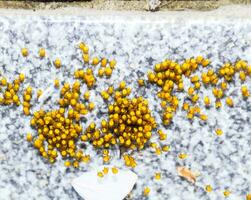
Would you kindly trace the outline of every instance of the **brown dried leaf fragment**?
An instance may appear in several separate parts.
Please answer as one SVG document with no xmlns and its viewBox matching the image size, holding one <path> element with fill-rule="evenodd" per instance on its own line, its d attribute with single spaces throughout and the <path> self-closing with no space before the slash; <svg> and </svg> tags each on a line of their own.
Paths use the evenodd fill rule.
<svg viewBox="0 0 251 200">
<path fill-rule="evenodd" d="M 192 183 L 195 183 L 196 181 L 196 176 L 197 178 L 200 174 L 198 172 L 194 172 L 189 169 L 185 167 L 179 166 L 178 168 L 177 166 L 177 171 L 178 175 L 184 178 L 188 181 Z"/>
</svg>

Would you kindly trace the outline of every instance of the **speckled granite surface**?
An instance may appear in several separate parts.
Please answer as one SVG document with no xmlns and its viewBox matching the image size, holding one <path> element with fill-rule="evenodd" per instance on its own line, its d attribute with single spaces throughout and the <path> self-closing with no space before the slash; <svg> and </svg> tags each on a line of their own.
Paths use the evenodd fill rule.
<svg viewBox="0 0 251 200">
<path fill-rule="evenodd" d="M 227 61 L 234 61 L 239 58 L 245 59 L 251 63 L 251 21 L 235 18 L 206 19 L 202 17 L 169 17 L 152 20 L 146 16 L 135 16 L 125 15 L 118 17 L 108 15 L 95 17 L 91 16 L 87 17 L 59 16 L 14 15 L 0 17 L 0 65 L 1 73 L 11 79 L 20 72 L 26 73 L 27 79 L 24 85 L 31 85 L 35 88 L 51 91 L 52 98 L 42 107 L 46 109 L 53 107 L 58 96 L 58 91 L 54 91 L 51 87 L 55 78 L 65 81 L 73 82 L 72 75 L 75 69 L 83 67 L 80 51 L 75 46 L 81 41 L 85 41 L 90 47 L 91 55 L 102 57 L 115 58 L 118 63 L 111 79 L 99 79 L 96 91 L 92 90 L 91 99 L 98 105 L 93 113 L 87 115 L 87 124 L 82 123 L 84 127 L 92 120 L 100 121 L 100 115 L 106 108 L 97 92 L 112 84 L 116 84 L 122 80 L 126 80 L 133 89 L 131 95 L 141 95 L 149 99 L 151 108 L 155 110 L 153 114 L 160 123 L 160 110 L 159 101 L 155 97 L 158 88 L 152 87 L 138 90 L 135 81 L 138 77 L 146 77 L 146 72 L 152 68 L 154 64 L 168 58 L 180 61 L 191 56 L 202 55 L 211 59 L 214 68 Z M 184 111 L 178 111 L 174 118 L 174 123 L 167 128 L 168 138 L 166 143 L 171 145 L 171 151 L 158 156 L 149 149 L 134 155 L 138 165 L 134 171 L 140 176 L 137 184 L 131 195 L 131 199 L 139 200 L 143 199 L 162 200 L 217 200 L 224 199 L 223 190 L 228 188 L 232 193 L 228 199 L 235 200 L 245 199 L 246 193 L 251 192 L 251 98 L 243 102 L 240 92 L 240 83 L 238 79 L 229 91 L 233 96 L 236 106 L 232 109 L 225 106 L 218 112 L 213 108 L 204 112 L 209 116 L 208 124 L 202 124 L 197 118 L 191 123 L 187 121 Z M 29 126 L 29 117 L 23 116 L 21 107 L 0 107 L 1 116 L 0 125 L 0 200 L 15 200 L 80 199 L 70 185 L 71 180 L 85 171 L 101 163 L 101 158 L 88 145 L 86 152 L 93 154 L 90 165 L 81 165 L 80 170 L 66 170 L 61 161 L 52 166 L 44 162 L 37 153 L 25 140 L 25 134 L 31 130 Z M 200 176 L 194 186 L 178 176 L 175 169 L 177 165 L 184 165 L 200 172 Z M 61 58 L 63 65 L 59 71 L 51 65 L 56 56 Z M 48 53 L 46 59 L 41 60 L 38 56 L 39 47 L 44 47 Z M 142 191 L 144 186 L 148 186 L 152 189 L 148 198 L 142 197 Z M 31 53 L 24 59 L 20 54 L 21 47 L 27 47 Z M 123 162 L 115 153 L 112 164 L 123 167 Z M 177 154 L 181 152 L 186 152 L 189 156 L 183 161 L 177 160 Z M 162 178 L 159 182 L 152 179 L 156 171 L 162 171 Z M 215 190 L 209 194 L 204 192 L 205 184 L 211 184 Z M 224 135 L 220 137 L 215 137 L 214 130 L 218 127 L 222 128 Z M 211 91 L 203 90 L 201 94 L 211 95 Z M 246 84 L 251 88 L 250 77 Z M 38 104 L 31 109 L 38 109 Z"/>
</svg>

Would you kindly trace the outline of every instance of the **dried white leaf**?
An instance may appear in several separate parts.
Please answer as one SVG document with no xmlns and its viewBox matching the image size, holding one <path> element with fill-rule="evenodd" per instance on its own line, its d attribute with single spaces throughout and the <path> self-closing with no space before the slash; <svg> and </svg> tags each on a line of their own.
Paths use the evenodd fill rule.
<svg viewBox="0 0 251 200">
<path fill-rule="evenodd" d="M 97 176 L 97 172 L 102 170 L 104 166 L 97 170 L 93 170 L 85 173 L 72 181 L 72 185 L 73 187 L 80 196 L 86 200 L 122 200 L 129 194 L 137 180 L 137 175 L 131 171 L 129 170 L 121 170 L 116 174 L 111 173 L 111 168 L 109 168 L 109 173 L 105 175 L 101 178 Z"/>
</svg>

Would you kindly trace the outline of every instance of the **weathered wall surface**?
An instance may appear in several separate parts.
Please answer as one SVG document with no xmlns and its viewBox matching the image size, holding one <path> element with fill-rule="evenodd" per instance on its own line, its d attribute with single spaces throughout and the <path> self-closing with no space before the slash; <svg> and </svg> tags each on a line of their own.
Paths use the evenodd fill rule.
<svg viewBox="0 0 251 200">
<path fill-rule="evenodd" d="M 111 10 L 182 10 L 186 9 L 205 10 L 211 10 L 222 6 L 234 4 L 250 4 L 251 0 L 79 0 L 71 1 L 73 0 L 66 1 L 62 0 L 60 1 L 54 0 L 56 1 L 46 0 L 28 0 L 24 1 L 20 0 L 10 0 L 8 1 L 0 1 L 0 8 L 14 8 L 37 9 L 45 9 L 50 8 L 52 9 L 73 6 L 90 9 Z"/>
</svg>

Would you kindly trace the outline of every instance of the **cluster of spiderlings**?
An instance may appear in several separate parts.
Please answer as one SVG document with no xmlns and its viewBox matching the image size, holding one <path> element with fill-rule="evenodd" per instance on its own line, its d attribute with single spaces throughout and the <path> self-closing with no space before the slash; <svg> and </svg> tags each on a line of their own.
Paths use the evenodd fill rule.
<svg viewBox="0 0 251 200">
<path fill-rule="evenodd" d="M 89 88 L 93 87 L 96 82 L 96 78 L 95 77 L 92 69 L 90 68 L 85 69 L 87 70 L 81 70 L 83 69 L 77 70 L 74 72 L 74 77 L 77 79 L 81 79 Z"/>
<path fill-rule="evenodd" d="M 30 115 L 30 108 L 31 106 L 30 102 L 32 97 L 32 87 L 28 86 L 25 90 L 23 94 L 23 113 L 26 115 Z"/>
<path fill-rule="evenodd" d="M 109 99 L 109 97 L 113 94 L 114 90 L 115 89 L 111 86 L 106 90 L 101 91 L 101 93 L 100 93 L 102 97 L 105 101 Z M 126 93 L 128 92 L 127 90 Z"/>
<path fill-rule="evenodd" d="M 8 82 L 6 78 L 1 78 L 0 81 L 0 93 L 2 93 L 0 97 L 0 104 L 4 105 L 8 105 L 13 104 L 17 105 L 17 106 L 21 104 L 20 100 L 17 94 L 20 88 L 20 83 L 22 83 L 23 82 L 25 78 L 24 74 L 21 73 L 18 78 L 15 79 L 12 83 Z"/>
<path fill-rule="evenodd" d="M 98 70 L 98 75 L 99 77 L 103 77 L 105 75 L 106 77 L 110 77 L 112 74 L 114 67 L 115 69 L 116 62 L 115 60 L 111 60 L 109 63 L 109 66 L 107 66 L 108 64 L 108 60 L 106 58 L 102 58 L 100 62 L 100 68 Z"/>
<path fill-rule="evenodd" d="M 79 161 L 82 161 L 84 155 L 82 151 L 78 149 L 76 143 L 82 131 L 82 127 L 74 117 L 68 112 L 68 114 L 64 108 L 59 108 L 59 109 L 46 112 L 43 110 L 35 111 L 33 117 L 31 120 L 31 126 L 36 130 L 38 134 L 36 138 L 32 139 L 31 140 L 30 135 L 27 135 L 27 140 L 32 141 L 35 148 L 39 150 L 40 154 L 45 158 L 49 160 L 49 162 L 54 163 L 60 152 L 62 158 L 69 159 L 73 159 L 73 166 L 78 167 Z"/>
<path fill-rule="evenodd" d="M 137 166 L 137 164 L 135 160 L 132 156 L 128 154 L 124 154 L 123 156 L 124 162 L 127 167 L 132 167 L 133 168 Z"/>
<path fill-rule="evenodd" d="M 103 147 L 108 148 L 112 145 L 115 145 L 116 143 L 116 141 L 114 136 L 112 133 L 108 132 L 108 129 L 106 128 L 102 128 L 102 130 L 96 127 L 96 125 L 93 121 L 86 129 L 84 133 L 81 137 L 81 140 L 86 142 L 87 141 L 91 141 L 92 145 L 97 148 L 101 148 Z M 109 158 L 109 157 L 108 153 L 106 156 Z M 105 152 L 104 155 L 105 157 Z"/>
<path fill-rule="evenodd" d="M 142 97 L 129 99 L 125 97 L 118 97 L 113 103 L 108 105 L 109 117 L 108 121 L 102 119 L 101 126 L 101 130 L 97 129 L 93 123 L 87 128 L 86 133 L 86 139 L 89 139 L 96 148 L 108 148 L 113 145 L 117 144 L 121 147 L 134 150 L 137 149 L 143 149 L 145 145 L 151 137 L 152 131 L 156 126 L 154 118 L 152 117 L 149 109 L 147 100 L 143 99 Z"/>
<path fill-rule="evenodd" d="M 77 147 L 77 143 L 82 133 L 82 127 L 80 124 L 80 120 L 82 115 L 86 115 L 88 113 L 88 109 L 91 110 L 94 108 L 94 104 L 90 101 L 88 108 L 81 100 L 81 93 L 80 89 L 81 85 L 79 81 L 75 81 L 71 86 L 68 82 L 64 84 L 60 91 L 60 98 L 58 101 L 60 108 L 58 109 L 46 112 L 42 110 L 34 112 L 34 115 L 31 121 L 31 126 L 35 128 L 38 134 L 34 141 L 29 133 L 27 136 L 27 141 L 33 141 L 34 147 L 37 148 L 43 157 L 49 160 L 49 162 L 54 163 L 60 152 L 62 158 L 66 160 L 64 165 L 68 167 L 70 166 L 79 167 L 79 162 L 83 162 L 87 163 L 90 159 L 90 155 L 84 155 L 82 151 Z M 90 95 L 89 91 L 84 93 L 83 97 L 85 100 L 89 100 Z M 54 82 L 55 87 L 59 87 L 59 82 L 58 80 Z"/>
<path fill-rule="evenodd" d="M 190 77 L 191 74 L 197 69 L 199 64 L 206 66 L 209 64 L 209 60 L 199 57 L 196 59 L 187 59 L 181 66 L 176 62 L 170 60 L 166 60 L 160 63 L 155 65 L 154 72 L 148 72 L 148 80 L 149 82 L 163 88 L 158 92 L 157 96 L 162 99 L 161 105 L 164 110 L 163 117 L 163 123 L 166 125 L 170 124 L 174 114 L 179 106 L 179 102 L 178 98 L 174 94 L 174 90 L 180 91 L 184 91 L 184 85 L 182 76 Z M 190 79 L 198 89 L 199 88 L 198 81 L 198 77 L 194 77 Z M 192 101 L 195 102 L 198 100 L 198 96 L 193 94 L 193 91 L 191 91 L 190 94 Z"/>
<path fill-rule="evenodd" d="M 97 174 L 98 177 L 102 178 L 109 173 L 109 168 L 108 167 L 104 167 L 102 171 L 98 171 Z M 118 173 L 119 172 L 118 168 L 114 167 L 113 168 L 112 166 L 111 171 L 114 175 Z"/>
<path fill-rule="evenodd" d="M 96 128 L 95 123 L 91 123 L 82 135 L 82 128 L 80 124 L 81 115 L 87 114 L 88 110 L 93 110 L 95 105 L 90 101 L 88 108 L 84 104 L 80 102 L 80 82 L 76 81 L 71 88 L 66 82 L 60 92 L 59 109 L 46 112 L 42 110 L 36 111 L 31 121 L 31 126 L 35 128 L 38 134 L 34 139 L 30 132 L 26 137 L 27 141 L 32 142 L 35 148 L 39 151 L 41 155 L 52 163 L 56 161 L 59 152 L 65 160 L 65 166 L 69 167 L 71 165 L 78 167 L 81 161 L 87 163 L 90 159 L 90 155 L 84 155 L 83 151 L 77 148 L 77 142 L 80 136 L 82 141 L 91 141 L 94 147 L 103 149 L 103 161 L 107 162 L 111 159 L 108 148 L 116 144 L 126 149 L 143 149 L 145 145 L 150 139 L 156 124 L 150 113 L 147 100 L 143 99 L 142 97 L 130 99 L 126 96 L 130 95 L 131 89 L 126 87 L 126 83 L 122 81 L 119 86 L 119 91 L 114 91 L 114 87 L 110 87 L 106 90 L 101 91 L 101 95 L 104 100 L 108 101 L 110 97 L 114 97 L 114 102 L 108 106 L 109 116 L 108 121 L 102 120 L 100 129 Z M 172 60 L 167 60 L 155 65 L 154 71 L 148 74 L 148 81 L 162 88 L 157 97 L 162 98 L 161 106 L 164 110 L 163 121 L 166 125 L 170 123 L 179 105 L 179 101 L 178 97 L 174 95 L 174 91 L 184 91 L 183 76 L 189 78 L 192 85 L 187 91 L 189 102 L 184 101 L 182 106 L 183 110 L 187 111 L 187 118 L 192 120 L 195 115 L 199 116 L 201 120 L 206 121 L 208 116 L 201 113 L 200 107 L 196 104 L 199 99 L 198 91 L 201 87 L 201 83 L 206 87 L 213 86 L 212 91 L 215 98 L 215 108 L 221 108 L 221 99 L 225 97 L 225 93 L 237 72 L 242 83 L 246 81 L 247 76 L 251 76 L 251 66 L 248 66 L 247 62 L 240 60 L 234 64 L 226 63 L 216 72 L 210 69 L 201 74 L 201 82 L 198 75 L 191 75 L 197 70 L 199 65 L 205 67 L 210 64 L 210 60 L 199 57 L 187 59 L 180 65 Z M 3 77 L 0 81 L 0 94 L 5 87 L 2 97 L 0 95 L 0 104 L 7 105 L 13 104 L 20 105 L 21 103 L 17 93 L 19 90 L 19 84 L 23 82 L 25 78 L 24 74 L 20 74 L 19 78 L 10 83 Z M 90 62 L 89 57 L 89 47 L 82 43 L 78 46 L 82 50 L 84 63 L 95 67 L 100 64 L 98 71 L 98 77 L 110 77 L 116 64 L 115 60 L 108 61 L 108 59 L 95 57 Z M 93 87 L 96 82 L 93 69 L 89 67 L 85 70 L 80 69 L 74 72 L 74 77 L 83 81 L 89 88 Z M 23 97 L 23 111 L 25 115 L 30 115 L 30 103 L 32 96 L 32 87 L 27 87 L 24 92 Z M 137 164 L 134 158 L 126 152 L 123 156 L 126 166 L 134 168 Z M 165 145 L 159 148 L 156 143 L 151 143 L 150 146 L 155 149 L 156 154 L 160 155 L 162 151 L 169 151 L 170 146 Z M 241 93 L 244 99 L 250 96 L 247 86 L 242 85 L 241 89 Z M 208 108 L 212 105 L 209 96 L 204 96 L 204 105 Z M 109 173 L 109 168 L 105 167 L 103 170 L 97 173 L 100 178 Z M 233 108 L 234 104 L 232 98 L 228 96 L 225 100 L 228 106 Z M 159 140 L 165 140 L 167 136 L 162 130 L 158 130 Z M 62 67 L 61 60 L 58 58 L 53 61 L 55 67 L 58 68 Z M 29 55 L 28 49 L 24 48 L 20 51 L 25 58 Z M 83 94 L 83 98 L 88 102 L 90 95 L 89 90 Z M 45 49 L 38 50 L 40 58 L 45 57 Z M 185 153 L 179 153 L 178 158 L 185 159 L 189 156 Z M 146 196 L 150 193 L 150 188 L 145 186 L 143 194 Z M 141 87 L 145 85 L 144 79 L 139 79 L 137 84 Z M 221 136 L 224 132 L 218 128 L 215 131 L 216 135 Z M 204 189 L 208 192 L 212 192 L 213 188 L 208 184 Z M 223 194 L 226 198 L 232 193 L 228 190 L 224 190 Z M 159 172 L 154 175 L 155 180 L 160 180 L 161 175 Z M 57 89 L 61 85 L 56 78 L 54 85 Z M 42 95 L 42 90 L 37 90 L 37 99 Z M 113 174 L 118 173 L 118 169 L 114 167 L 111 170 Z M 251 194 L 247 194 L 246 199 L 251 200 Z"/>
<path fill-rule="evenodd" d="M 217 75 L 214 70 L 210 69 L 206 72 L 204 72 L 201 74 L 201 78 L 202 82 L 205 86 L 210 85 L 215 85 L 217 84 L 219 79 Z"/>
<path fill-rule="evenodd" d="M 130 87 L 126 87 L 126 83 L 123 81 L 119 84 L 119 88 L 115 90 L 113 87 L 109 87 L 107 90 L 101 91 L 101 95 L 105 101 L 108 105 L 108 120 L 102 119 L 100 127 L 93 122 L 88 126 L 81 138 L 83 142 L 90 141 L 95 148 L 99 148 L 103 149 L 103 160 L 106 164 L 110 159 L 109 151 L 108 149 L 117 144 L 121 149 L 128 150 L 143 149 L 152 136 L 152 130 L 157 127 L 154 119 L 151 114 L 150 110 L 148 107 L 148 101 L 142 97 L 134 98 L 127 98 L 131 91 Z M 132 157 L 126 154 L 124 158 L 127 166 L 135 167 L 136 163 Z M 111 100 L 109 103 L 108 100 L 111 96 Z"/>
<path fill-rule="evenodd" d="M 83 155 L 82 151 L 77 149 L 77 145 L 76 144 L 82 132 L 82 128 L 80 124 L 81 116 L 86 114 L 90 111 L 94 109 L 95 105 L 93 102 L 89 102 L 88 106 L 85 105 L 86 101 L 89 101 L 90 96 L 90 92 L 86 91 L 83 95 L 84 102 L 81 99 L 81 94 L 80 90 L 81 84 L 79 81 L 75 81 L 71 87 L 69 83 L 64 84 L 60 91 L 60 98 L 58 99 L 59 109 L 46 112 L 42 110 L 36 111 L 31 121 L 31 125 L 37 131 L 38 135 L 34 140 L 31 133 L 27 133 L 27 140 L 33 143 L 35 148 L 37 148 L 43 157 L 47 158 L 51 163 L 55 162 L 59 152 L 63 158 L 66 159 L 65 166 L 73 165 L 74 167 L 78 167 L 80 161 L 89 162 L 91 156 L 87 155 Z M 109 61 L 109 66 L 105 66 L 108 64 L 108 60 L 104 58 L 100 60 L 96 56 L 90 64 L 89 61 L 89 49 L 86 44 L 81 43 L 79 46 L 83 53 L 83 59 L 85 64 L 89 64 L 93 66 L 100 64 L 102 69 L 104 69 L 104 73 L 107 77 L 111 76 L 113 70 L 116 64 L 115 60 Z M 82 80 L 90 89 L 96 83 L 96 79 L 94 75 L 94 71 L 89 66 L 84 70 L 81 69 L 74 72 L 74 78 Z M 26 115 L 30 114 L 29 107 L 30 109 L 30 103 L 32 88 L 28 87 L 25 91 L 23 96 L 24 102 L 24 112 Z M 58 58 L 53 61 L 55 68 L 60 68 L 62 64 L 60 59 Z M 103 155 L 104 161 L 108 162 L 110 158 L 108 149 Z M 41 58 L 45 57 L 45 50 L 40 48 L 39 55 Z M 57 78 L 54 82 L 54 87 L 59 89 L 60 83 Z M 22 49 L 22 56 L 28 56 L 28 49 Z M 41 95 L 43 90 L 38 90 L 37 95 L 38 99 Z M 82 135 L 80 139 L 85 140 L 86 135 Z M 91 124 L 89 128 L 92 130 L 93 125 Z M 98 74 L 100 77 L 100 69 Z M 108 136 L 105 136 L 106 141 Z M 115 138 L 111 143 L 114 143 Z"/>
<path fill-rule="evenodd" d="M 239 78 L 243 84 L 246 81 L 247 77 L 247 76 L 251 76 L 251 67 L 250 65 L 249 67 L 247 62 L 243 60 L 240 60 L 235 63 L 236 64 L 227 63 L 224 65 L 219 69 L 219 76 L 224 78 L 226 87 L 225 88 L 226 90 L 227 86 L 227 82 L 229 82 L 233 81 L 233 78 L 236 73 L 239 73 Z M 248 91 L 246 86 L 243 86 L 242 93 L 243 97 L 248 97 L 249 95 Z"/>
<path fill-rule="evenodd" d="M 161 155 L 163 151 L 164 152 L 168 152 L 170 149 L 171 148 L 167 145 L 164 145 L 160 143 L 160 144 L 159 146 L 156 142 L 152 142 L 150 145 L 150 147 L 154 149 L 156 155 Z M 161 130 L 158 130 L 157 132 L 159 136 L 159 140 L 161 141 L 166 140 L 167 136 L 168 135 Z"/>
<path fill-rule="evenodd" d="M 228 89 L 228 84 L 232 81 L 234 76 L 236 72 L 239 72 L 239 77 L 242 82 L 245 81 L 247 76 L 251 76 L 251 67 L 245 61 L 241 60 L 238 61 L 234 64 L 226 63 L 217 71 L 209 69 L 201 74 L 201 81 L 198 75 L 193 75 L 191 74 L 197 70 L 199 66 L 206 67 L 211 63 L 210 60 L 206 59 L 201 56 L 194 58 L 186 59 L 181 65 L 175 62 L 170 60 L 166 60 L 162 62 L 155 65 L 154 71 L 148 73 L 148 81 L 151 83 L 156 85 L 161 88 L 157 95 L 161 100 L 161 106 L 164 110 L 163 115 L 163 124 L 168 125 L 171 121 L 179 105 L 179 99 L 175 96 L 175 92 L 184 91 L 183 78 L 184 77 L 190 78 L 191 85 L 187 91 L 187 96 L 184 100 L 182 108 L 187 112 L 187 118 L 192 119 L 197 115 L 201 120 L 206 121 L 208 116 L 202 113 L 200 107 L 196 104 L 200 97 L 197 91 L 201 88 L 201 82 L 206 87 L 212 86 L 212 92 L 215 98 L 215 106 L 218 110 L 221 106 L 221 99 L 225 97 L 225 102 L 229 107 L 233 107 L 234 103 L 231 97 L 226 97 L 224 92 Z M 241 91 L 243 98 L 246 98 L 250 96 L 247 86 L 242 86 Z M 206 108 L 209 108 L 211 104 L 211 100 L 208 96 L 204 96 L 204 103 Z M 142 80 L 137 81 L 141 87 L 143 84 Z"/>
<path fill-rule="evenodd" d="M 98 57 L 94 57 L 91 62 L 89 58 L 89 49 L 87 45 L 83 43 L 81 43 L 80 42 L 79 47 L 82 51 L 83 54 L 82 57 L 85 64 L 90 64 L 94 66 L 98 66 L 96 65 L 100 64 L 100 68 L 98 70 L 98 76 L 101 77 L 104 75 L 107 75 L 105 76 L 110 77 L 112 74 L 114 67 L 115 69 L 116 61 L 114 60 L 110 60 L 110 62 L 107 58 L 103 58 L 99 59 Z M 109 66 L 106 65 L 109 63 Z"/>
<path fill-rule="evenodd" d="M 113 90 L 115 89 L 111 86 L 107 88 L 109 89 L 101 91 L 101 93 L 100 93 L 103 99 L 106 101 L 110 98 L 108 97 L 113 97 L 115 100 L 120 98 L 127 97 L 131 92 L 131 88 L 127 87 L 126 88 L 126 84 L 125 81 L 121 81 L 119 85 L 119 88 L 117 90 Z"/>
<path fill-rule="evenodd" d="M 189 106 L 187 113 L 187 118 L 191 120 L 195 117 L 193 116 L 197 116 L 200 117 L 201 120 L 205 121 L 207 120 L 207 116 L 201 113 L 201 110 L 199 106 L 198 105 L 192 106 L 188 104 L 188 108 Z"/>
<path fill-rule="evenodd" d="M 221 99 L 225 97 L 226 106 L 227 104 L 229 107 L 233 107 L 234 103 L 231 97 L 225 95 L 226 91 L 227 91 L 228 87 L 234 79 L 235 74 L 239 72 L 239 77 L 242 83 L 246 80 L 247 76 L 251 76 L 251 66 L 248 66 L 247 62 L 242 60 L 240 60 L 233 64 L 229 63 L 225 63 L 218 71 L 217 74 L 218 79 L 223 79 L 217 86 L 212 89 L 212 93 L 216 99 L 215 104 L 216 109 L 221 107 Z M 247 98 L 249 96 L 249 92 L 247 88 L 247 86 L 241 86 L 241 91 L 243 98 Z"/>
<path fill-rule="evenodd" d="M 58 101 L 60 107 L 64 107 L 65 108 L 71 106 L 71 107 L 68 111 L 69 116 L 75 120 L 78 121 L 80 120 L 81 115 L 85 115 L 88 113 L 88 109 L 86 108 L 85 104 L 80 102 L 80 94 L 81 96 L 80 89 L 80 82 L 76 81 L 75 81 L 71 87 L 69 83 L 65 83 L 61 89 L 60 94 L 60 98 Z"/>
<path fill-rule="evenodd" d="M 158 145 L 156 142 L 152 142 L 150 143 L 150 147 L 154 149 L 152 150 L 154 150 L 156 155 L 161 155 L 163 151 L 164 152 L 168 152 L 170 149 L 170 147 L 168 145 L 164 144 L 162 144 L 162 140 L 163 141 L 167 139 L 167 134 L 162 131 L 163 130 L 158 130 L 157 133 L 158 134 L 160 143 Z"/>
<path fill-rule="evenodd" d="M 82 51 L 82 57 L 85 64 L 88 65 L 94 66 L 94 67 L 100 64 L 100 68 L 98 70 L 98 75 L 99 77 L 103 77 L 105 75 L 106 77 L 110 77 L 112 74 L 114 67 L 115 69 L 116 61 L 114 60 L 108 61 L 108 59 L 106 58 L 99 59 L 98 57 L 94 57 L 92 61 L 90 61 L 89 56 L 89 49 L 87 45 L 83 43 L 81 43 L 80 42 L 79 47 Z M 82 69 L 74 71 L 74 76 L 76 79 L 80 79 L 84 82 L 86 83 L 89 88 L 93 87 L 96 82 L 96 78 L 95 78 L 93 69 L 89 66 L 86 70 L 82 70 Z M 109 62 L 109 66 L 107 66 L 108 64 Z"/>
<path fill-rule="evenodd" d="M 31 133 L 27 133 L 27 140 L 33 143 L 35 148 L 37 148 L 42 156 L 54 164 L 59 152 L 65 160 L 65 166 L 69 167 L 71 165 L 78 168 L 80 160 L 86 163 L 90 160 L 90 155 L 84 155 L 82 151 L 77 148 L 77 143 L 82 133 L 82 129 L 80 122 L 82 115 L 86 115 L 89 111 L 93 110 L 95 106 L 94 102 L 89 102 L 88 106 L 85 105 L 86 101 L 89 101 L 90 96 L 90 92 L 86 91 L 83 95 L 83 100 L 81 100 L 81 94 L 80 90 L 81 84 L 79 81 L 75 81 L 71 87 L 69 83 L 64 84 L 60 91 L 60 97 L 58 101 L 60 108 L 46 112 L 41 110 L 35 112 L 31 121 L 31 126 L 37 131 L 37 136 L 33 137 Z M 110 77 L 116 64 L 115 60 L 108 61 L 106 58 L 100 60 L 96 57 L 89 63 L 89 47 L 82 43 L 79 46 L 83 53 L 83 57 L 84 63 L 90 65 L 84 70 L 81 69 L 74 72 L 74 78 L 82 80 L 89 88 L 93 87 L 96 81 L 91 65 L 96 66 L 100 63 L 100 68 L 98 71 L 98 76 L 102 76 L 102 70 L 104 70 L 103 74 Z M 25 115 L 30 115 L 30 101 L 32 97 L 32 87 L 27 87 L 24 92 L 23 97 L 23 110 Z M 56 58 L 53 63 L 55 67 L 59 69 L 62 66 L 60 58 Z M 109 151 L 105 149 L 103 156 L 104 161 L 108 162 L 110 158 Z M 45 58 L 45 49 L 40 49 L 39 54 L 40 58 Z M 24 57 L 28 56 L 28 49 L 23 48 L 21 53 Z M 59 89 L 60 83 L 57 78 L 54 82 L 54 87 Z M 41 89 L 37 91 L 37 99 L 43 94 Z M 24 79 L 24 76 L 22 73 L 19 78 L 21 83 Z M 82 135 L 80 139 L 85 140 L 86 135 Z M 116 142 L 115 138 L 110 142 L 115 144 Z M 2 80 L 3 84 L 7 84 L 5 80 Z M 88 129 L 92 130 L 92 123 Z M 110 136 L 105 135 L 105 140 Z M 6 103 L 5 98 L 1 102 Z M 15 96 L 14 101 L 15 103 Z"/>
<path fill-rule="evenodd" d="M 248 66 L 247 62 L 242 60 L 240 60 L 233 64 L 229 63 L 225 63 L 224 65 L 220 67 L 216 74 L 218 80 L 222 79 L 222 81 L 216 86 L 212 89 L 212 93 L 216 99 L 215 104 L 216 109 L 221 107 L 221 99 L 225 97 L 226 106 L 227 104 L 229 107 L 233 107 L 234 103 L 231 97 L 225 95 L 226 92 L 228 88 L 232 81 L 234 81 L 234 77 L 236 73 L 239 73 L 239 79 L 240 79 L 242 83 L 246 80 L 247 76 L 251 76 L 251 66 Z M 244 98 L 246 98 L 249 96 L 249 92 L 246 85 L 241 87 L 241 92 Z"/>
</svg>

